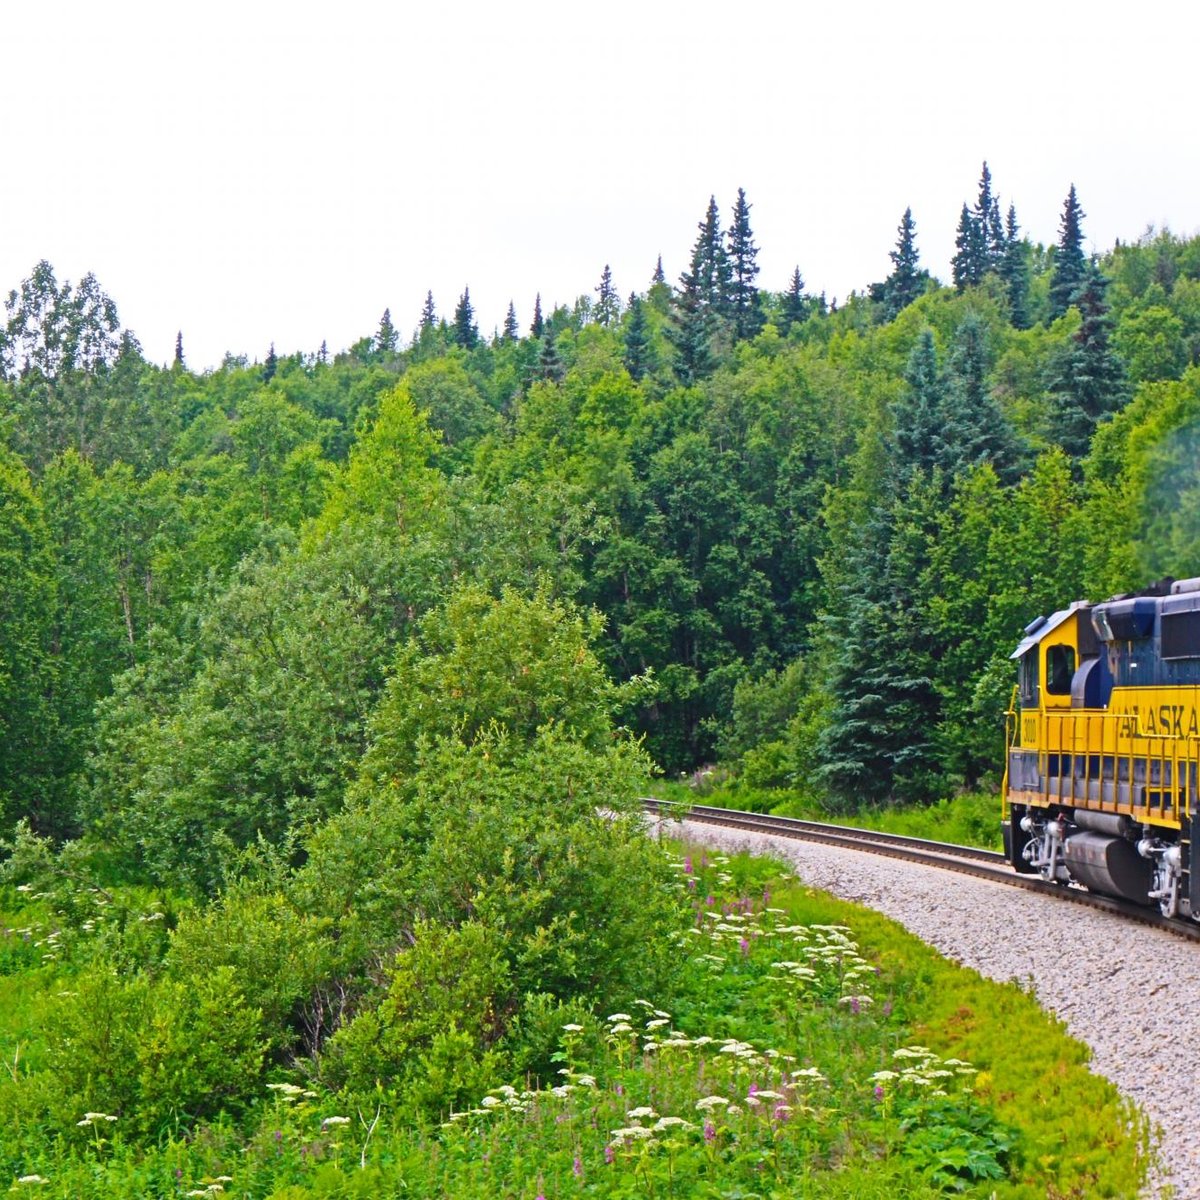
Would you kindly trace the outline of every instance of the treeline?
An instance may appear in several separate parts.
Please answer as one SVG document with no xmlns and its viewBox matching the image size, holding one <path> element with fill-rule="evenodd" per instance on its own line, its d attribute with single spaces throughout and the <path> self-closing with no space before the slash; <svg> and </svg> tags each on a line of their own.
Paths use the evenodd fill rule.
<svg viewBox="0 0 1200 1200">
<path fill-rule="evenodd" d="M 1072 186 L 1055 245 L 1034 244 L 1001 206 L 985 164 L 975 202 L 963 206 L 951 287 L 921 268 L 914 214 L 901 217 L 889 277 L 836 305 L 807 292 L 798 266 L 782 294 L 760 290 L 750 202 L 739 191 L 726 227 L 714 198 L 703 215 L 688 265 L 673 286 L 658 261 L 646 287 L 625 298 L 606 266 L 596 289 L 523 325 L 511 303 L 502 329 L 482 337 L 466 289 L 445 317 L 430 294 L 407 339 L 385 311 L 377 331 L 345 351 L 229 359 L 209 373 L 188 370 L 182 335 L 172 365 L 150 365 L 94 277 L 62 285 L 44 262 L 10 295 L 0 347 L 0 490 L 0 832 L 22 818 L 59 838 L 90 830 L 152 877 L 185 870 L 202 890 L 218 886 L 205 847 L 281 844 L 334 813 L 373 743 L 386 690 L 447 604 L 514 593 L 604 619 L 593 644 L 611 678 L 628 683 L 619 715 L 666 772 L 688 771 L 719 756 L 755 785 L 806 788 L 840 804 L 932 796 L 995 772 L 1010 678 L 1007 655 L 1027 620 L 1081 595 L 1103 596 L 1160 575 L 1197 573 L 1196 405 L 1200 402 L 1200 241 L 1152 231 L 1096 260 L 1084 254 L 1083 210 Z"/>
</svg>

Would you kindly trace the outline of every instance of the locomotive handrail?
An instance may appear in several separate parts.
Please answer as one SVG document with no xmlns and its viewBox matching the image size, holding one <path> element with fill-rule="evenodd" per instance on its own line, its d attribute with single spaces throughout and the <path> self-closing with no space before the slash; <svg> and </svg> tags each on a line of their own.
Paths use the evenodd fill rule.
<svg viewBox="0 0 1200 1200">
<path fill-rule="evenodd" d="M 1196 776 L 1200 773 L 1200 735 L 1151 732 L 1143 729 L 1140 713 L 1089 709 L 1037 713 L 1039 792 L 1045 802 L 1116 810 L 1121 807 L 1118 795 L 1123 785 L 1128 788 L 1128 806 L 1133 816 L 1174 824 L 1191 813 Z M 1004 790 L 1007 810 L 1008 765 L 1006 760 Z M 1105 800 L 1105 784 L 1111 785 L 1112 798 Z"/>
</svg>

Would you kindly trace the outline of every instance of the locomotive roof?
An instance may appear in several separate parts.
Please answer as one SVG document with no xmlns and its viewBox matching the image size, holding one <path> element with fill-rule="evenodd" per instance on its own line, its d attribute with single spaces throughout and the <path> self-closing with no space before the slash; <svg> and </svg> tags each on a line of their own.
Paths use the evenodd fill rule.
<svg viewBox="0 0 1200 1200">
<path fill-rule="evenodd" d="M 1075 601 L 1066 609 L 1057 611 L 1040 623 L 1023 639 L 1014 652 L 1010 655 L 1010 659 L 1017 659 L 1024 655 L 1029 649 L 1040 642 L 1043 638 L 1056 629 L 1078 611 L 1089 607 L 1088 601 Z"/>
</svg>

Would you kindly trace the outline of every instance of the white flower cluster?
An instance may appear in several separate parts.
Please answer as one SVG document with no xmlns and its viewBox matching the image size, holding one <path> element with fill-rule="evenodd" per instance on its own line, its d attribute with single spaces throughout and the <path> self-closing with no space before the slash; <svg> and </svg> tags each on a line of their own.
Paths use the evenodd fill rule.
<svg viewBox="0 0 1200 1200">
<path fill-rule="evenodd" d="M 891 1056 L 902 1064 L 899 1070 L 884 1069 L 876 1072 L 869 1078 L 875 1085 L 893 1084 L 898 1089 L 928 1089 L 930 1095 L 946 1096 L 946 1080 L 968 1077 L 977 1073 L 977 1069 L 966 1061 L 955 1058 L 942 1059 L 926 1047 L 918 1045 L 897 1048 Z"/>
</svg>

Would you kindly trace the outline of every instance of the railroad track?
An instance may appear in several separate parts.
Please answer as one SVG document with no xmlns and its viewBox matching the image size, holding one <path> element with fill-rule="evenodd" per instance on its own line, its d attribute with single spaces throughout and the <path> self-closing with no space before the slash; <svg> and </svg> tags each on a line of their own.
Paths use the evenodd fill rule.
<svg viewBox="0 0 1200 1200">
<path fill-rule="evenodd" d="M 1164 918 L 1156 910 L 1075 887 L 1048 882 L 1036 876 L 1016 874 L 1003 854 L 976 848 L 799 819 L 697 805 L 683 806 L 646 797 L 642 802 L 648 811 L 661 817 L 683 819 L 747 831 L 814 842 L 889 857 L 981 878 L 1003 886 L 1020 888 L 1117 915 L 1125 919 L 1156 927 L 1193 941 L 1200 941 L 1200 924 L 1190 920 Z"/>
</svg>

